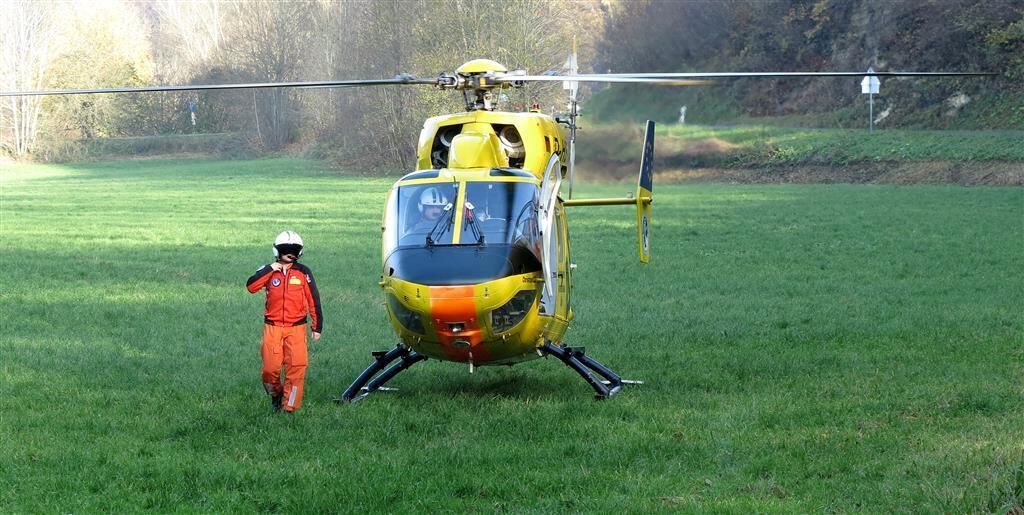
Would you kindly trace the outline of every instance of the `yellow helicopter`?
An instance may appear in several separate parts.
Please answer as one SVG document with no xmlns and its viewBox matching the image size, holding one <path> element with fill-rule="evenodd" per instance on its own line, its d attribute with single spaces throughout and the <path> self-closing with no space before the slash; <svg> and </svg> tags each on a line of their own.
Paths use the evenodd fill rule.
<svg viewBox="0 0 1024 515">
<path fill-rule="evenodd" d="M 570 303 L 572 271 L 566 206 L 636 205 L 640 260 L 649 261 L 654 123 L 648 122 L 636 195 L 629 199 L 563 200 L 560 195 L 561 180 L 572 177 L 577 108 L 573 94 L 568 117 L 562 121 L 570 130 L 565 134 L 557 119 L 539 112 L 502 112 L 491 109 L 489 78 L 508 70 L 494 61 L 479 58 L 456 69 L 457 79 L 472 83 L 477 96 L 467 102 L 467 112 L 430 118 L 425 123 L 418 143 L 417 170 L 399 179 L 389 193 L 382 222 L 382 281 L 389 317 L 402 342 L 388 353 L 375 353 L 375 360 L 341 396 L 344 401 L 357 400 L 380 388 L 397 373 L 426 358 L 468 363 L 470 370 L 480 365 L 509 365 L 552 354 L 582 375 L 602 399 L 618 393 L 625 381 L 580 349 L 560 345 L 573 315 Z M 399 360 L 375 379 L 375 374 Z M 510 84 L 496 82 L 493 90 Z"/>
<path fill-rule="evenodd" d="M 566 207 L 628 205 L 636 208 L 638 254 L 642 262 L 649 262 L 653 174 L 654 122 L 647 121 L 636 191 L 630 198 L 572 199 L 578 108 L 577 94 L 579 82 L 691 85 L 714 79 L 745 77 L 822 77 L 992 75 L 973 72 L 767 72 L 579 74 L 573 52 L 567 74 L 528 75 L 487 59 L 477 59 L 430 80 L 402 74 L 393 79 L 171 86 L 13 92 L 0 92 L 3 96 L 299 87 L 304 88 L 423 85 L 464 92 L 466 112 L 434 117 L 425 122 L 418 141 L 417 169 L 398 180 L 389 191 L 382 219 L 382 287 L 389 319 L 401 342 L 391 351 L 373 352 L 373 361 L 340 396 L 343 402 L 359 401 L 417 362 L 431 358 L 468 364 L 471 373 L 475 366 L 511 365 L 543 356 L 554 356 L 571 368 L 592 386 L 598 399 L 610 398 L 629 382 L 578 348 L 565 345 L 565 333 L 574 316 L 570 303 L 573 274 Z M 568 114 L 556 117 L 538 111 L 508 112 L 497 110 L 495 92 L 532 82 L 561 82 L 569 93 Z M 562 194 L 563 179 L 568 183 L 567 194 Z"/>
</svg>

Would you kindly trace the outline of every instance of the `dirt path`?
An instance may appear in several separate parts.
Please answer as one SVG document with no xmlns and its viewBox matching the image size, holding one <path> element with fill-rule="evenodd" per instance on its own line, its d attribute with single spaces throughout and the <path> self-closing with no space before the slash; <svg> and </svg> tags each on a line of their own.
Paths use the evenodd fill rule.
<svg viewBox="0 0 1024 515">
<path fill-rule="evenodd" d="M 854 164 L 841 166 L 827 166 L 813 165 L 754 168 L 713 168 L 665 169 L 656 171 L 655 182 L 670 183 L 697 182 L 766 184 L 771 183 L 848 183 L 871 184 L 954 184 L 966 186 L 1024 186 L 1024 162 L 979 162 L 921 161 L 917 162 L 887 162 Z M 579 177 L 584 180 L 635 181 L 636 171 L 633 166 L 593 167 L 588 166 L 579 170 Z"/>
</svg>

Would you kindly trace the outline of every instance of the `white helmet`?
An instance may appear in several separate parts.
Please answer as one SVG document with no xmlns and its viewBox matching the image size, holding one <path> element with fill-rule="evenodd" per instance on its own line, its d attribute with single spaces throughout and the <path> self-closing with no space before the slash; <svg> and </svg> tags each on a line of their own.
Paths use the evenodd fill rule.
<svg viewBox="0 0 1024 515">
<path fill-rule="evenodd" d="M 422 212 L 426 206 L 431 206 L 444 207 L 449 203 L 448 200 L 438 188 L 434 187 L 429 187 L 421 193 L 418 207 L 420 212 Z"/>
<path fill-rule="evenodd" d="M 300 257 L 303 252 L 303 241 L 299 234 L 293 231 L 287 230 L 280 233 L 276 238 L 273 247 L 273 251 L 275 258 L 279 258 L 283 255 L 290 254 Z"/>
</svg>

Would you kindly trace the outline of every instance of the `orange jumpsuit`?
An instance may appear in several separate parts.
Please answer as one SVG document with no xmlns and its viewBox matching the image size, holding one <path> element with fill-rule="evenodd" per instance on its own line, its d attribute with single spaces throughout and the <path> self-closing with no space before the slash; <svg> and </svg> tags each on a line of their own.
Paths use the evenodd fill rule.
<svg viewBox="0 0 1024 515">
<path fill-rule="evenodd" d="M 308 360 L 306 333 L 307 313 L 312 317 L 312 332 L 322 333 L 322 311 L 319 293 L 310 268 L 296 262 L 282 271 L 276 271 L 268 264 L 260 268 L 247 280 L 247 288 L 250 293 L 255 293 L 261 289 L 266 289 L 265 321 L 261 351 L 263 364 L 262 381 L 268 394 L 274 397 L 282 397 L 282 407 L 287 413 L 301 408 L 304 381 Z M 282 364 L 285 370 L 283 385 L 281 381 Z"/>
</svg>

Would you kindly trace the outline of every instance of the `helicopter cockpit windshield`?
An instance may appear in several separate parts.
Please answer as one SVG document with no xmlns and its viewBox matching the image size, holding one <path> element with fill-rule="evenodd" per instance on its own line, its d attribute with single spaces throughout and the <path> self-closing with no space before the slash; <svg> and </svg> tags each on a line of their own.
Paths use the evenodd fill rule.
<svg viewBox="0 0 1024 515">
<path fill-rule="evenodd" d="M 467 182 L 463 213 L 461 244 L 521 244 L 530 247 L 536 242 L 536 200 L 537 188 L 532 184 L 524 182 Z"/>
<path fill-rule="evenodd" d="M 534 182 L 517 180 L 470 180 L 457 182 L 417 181 L 407 184 L 399 183 L 390 196 L 384 219 L 383 249 L 385 258 L 385 272 L 400 279 L 427 285 L 466 284 L 540 270 L 540 244 L 537 221 L 537 205 L 538 187 Z"/>
</svg>

